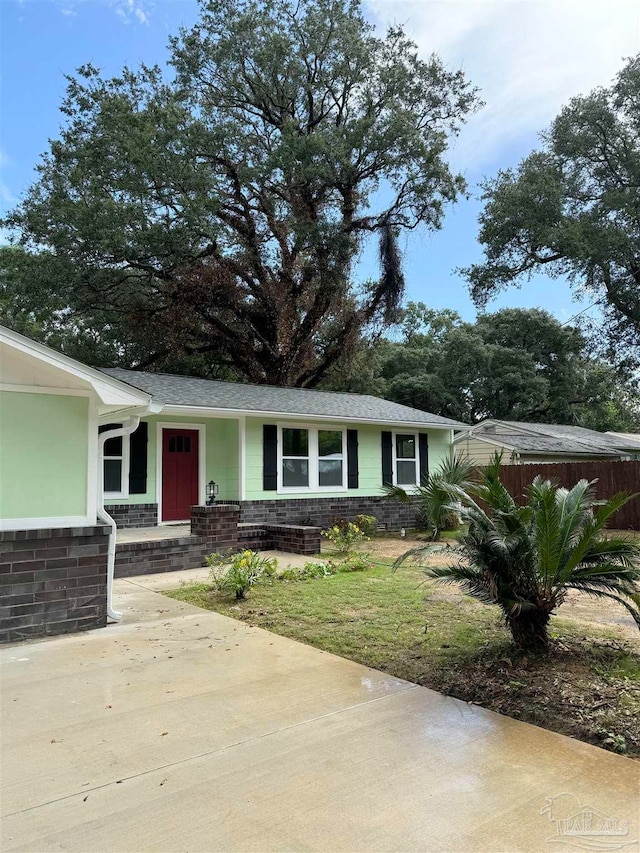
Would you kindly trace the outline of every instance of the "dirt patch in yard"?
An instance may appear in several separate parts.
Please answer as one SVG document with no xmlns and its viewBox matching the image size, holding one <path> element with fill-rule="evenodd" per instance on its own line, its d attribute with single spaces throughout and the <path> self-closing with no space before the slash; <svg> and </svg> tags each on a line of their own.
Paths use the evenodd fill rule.
<svg viewBox="0 0 640 853">
<path fill-rule="evenodd" d="M 433 669 L 426 677 L 429 686 L 460 699 L 487 707 L 502 714 L 557 731 L 608 749 L 634 757 L 640 757 L 640 658 L 624 644 L 616 641 L 594 641 L 593 637 L 563 637 L 561 633 L 556 638 L 551 656 L 546 659 L 528 659 L 507 646 L 500 655 L 494 648 L 488 647 L 477 654 Z"/>
</svg>

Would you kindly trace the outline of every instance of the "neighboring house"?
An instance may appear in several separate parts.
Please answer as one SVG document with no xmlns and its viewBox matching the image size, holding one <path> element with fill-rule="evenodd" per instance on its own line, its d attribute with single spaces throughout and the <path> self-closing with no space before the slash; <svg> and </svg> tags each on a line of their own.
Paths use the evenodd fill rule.
<svg viewBox="0 0 640 853">
<path fill-rule="evenodd" d="M 488 419 L 467 430 L 456 435 L 454 445 L 456 452 L 466 454 L 474 463 L 482 465 L 487 464 L 496 451 L 502 453 L 505 464 L 524 464 L 550 462 L 567 462 L 602 459 L 621 460 L 640 459 L 640 436 L 630 434 L 604 433 L 576 426 L 518 422 Z"/>
<path fill-rule="evenodd" d="M 240 503 L 240 521 L 265 522 L 272 518 L 323 524 L 338 516 L 353 517 L 359 513 L 375 515 L 382 521 L 397 517 L 398 506 L 382 500 L 384 483 L 412 486 L 451 453 L 453 431 L 464 426 L 458 422 L 371 396 L 310 390 L 250 385 L 110 368 L 104 373 L 149 394 L 163 410 L 157 416 L 144 418 L 138 430 L 128 439 L 108 442 L 105 451 L 105 504 L 120 526 L 140 526 L 188 520 L 190 505 L 206 502 L 207 483 L 214 481 L 219 489 L 218 501 Z"/>
<path fill-rule="evenodd" d="M 135 527 L 189 521 L 193 505 L 199 534 L 176 539 L 153 569 L 177 565 L 187 551 L 201 566 L 203 555 L 230 541 L 228 533 L 240 525 L 322 525 L 333 519 L 366 513 L 399 528 L 412 513 L 410 508 L 382 499 L 384 482 L 410 487 L 451 453 L 454 431 L 463 424 L 370 396 L 238 384 L 121 370 L 96 370 L 0 326 L 0 641 L 106 625 L 107 616 L 119 618 L 109 602 L 116 558 L 114 518 L 120 526 Z M 220 504 L 236 504 L 230 507 L 204 507 L 213 480 Z M 278 532 L 284 545 L 305 534 L 287 528 Z M 133 551 L 153 555 L 137 544 Z"/>
</svg>

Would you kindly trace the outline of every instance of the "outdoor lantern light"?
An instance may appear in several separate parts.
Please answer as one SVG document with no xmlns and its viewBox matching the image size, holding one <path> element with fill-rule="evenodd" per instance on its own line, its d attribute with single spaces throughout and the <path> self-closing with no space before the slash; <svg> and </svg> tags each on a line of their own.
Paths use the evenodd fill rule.
<svg viewBox="0 0 640 853">
<path fill-rule="evenodd" d="M 206 485 L 207 501 L 207 505 L 212 505 L 214 504 L 219 491 L 219 486 L 212 480 Z"/>
</svg>

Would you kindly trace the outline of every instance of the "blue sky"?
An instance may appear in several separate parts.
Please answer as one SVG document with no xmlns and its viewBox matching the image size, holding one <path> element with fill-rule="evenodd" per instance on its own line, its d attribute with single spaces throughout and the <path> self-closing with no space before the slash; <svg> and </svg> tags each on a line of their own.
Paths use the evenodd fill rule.
<svg viewBox="0 0 640 853">
<path fill-rule="evenodd" d="M 487 106 L 472 120 L 451 151 L 452 165 L 466 175 L 473 194 L 480 179 L 516 163 L 536 145 L 538 131 L 544 128 L 570 96 L 610 82 L 626 57 L 640 50 L 640 4 L 632 0 L 446 0 L 366 0 L 366 14 L 380 27 L 401 22 L 426 56 L 436 50 L 450 66 L 464 68 L 471 80 L 480 87 Z M 65 88 L 64 76 L 88 61 L 101 68 L 106 76 L 118 73 L 123 65 L 165 63 L 168 36 L 197 18 L 196 0 L 0 0 L 2 93 L 2 124 L 0 134 L 0 206 L 9 209 L 34 179 L 37 162 L 49 139 L 57 136 L 62 117 L 58 110 Z M 481 250 L 476 240 L 479 203 L 474 197 L 450 209 L 439 234 L 415 233 L 403 239 L 408 297 L 436 308 L 453 308 L 470 320 L 476 315 L 464 282 L 453 270 L 480 258 Z M 490 311 L 503 306 L 544 307 L 564 322 L 589 304 L 575 302 L 566 283 L 540 276 L 520 290 L 512 288 L 490 303 Z M 358 272 L 361 277 L 374 270 L 373 252 L 366 252 Z"/>
</svg>

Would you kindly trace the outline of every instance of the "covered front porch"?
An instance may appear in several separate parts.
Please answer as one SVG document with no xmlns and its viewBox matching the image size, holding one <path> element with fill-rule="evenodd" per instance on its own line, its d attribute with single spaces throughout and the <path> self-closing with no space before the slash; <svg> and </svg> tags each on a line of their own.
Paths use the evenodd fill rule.
<svg viewBox="0 0 640 853">
<path fill-rule="evenodd" d="M 204 505 L 208 499 L 208 484 L 214 483 L 218 502 L 237 502 L 242 498 L 243 462 L 241 451 L 244 422 L 243 417 L 179 416 L 163 414 L 143 419 L 133 436 L 107 440 L 104 454 L 105 508 L 121 528 L 139 528 L 190 523 L 190 508 L 195 505 Z"/>
</svg>

